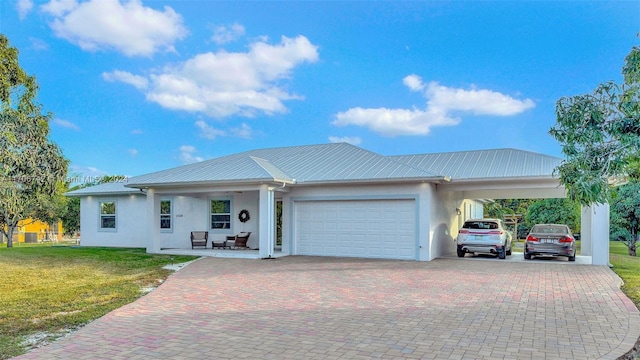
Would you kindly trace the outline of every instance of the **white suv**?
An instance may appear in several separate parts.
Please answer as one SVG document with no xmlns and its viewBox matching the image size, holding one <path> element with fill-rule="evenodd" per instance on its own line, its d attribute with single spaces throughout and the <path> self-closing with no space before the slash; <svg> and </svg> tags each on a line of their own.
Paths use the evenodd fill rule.
<svg viewBox="0 0 640 360">
<path fill-rule="evenodd" d="M 466 253 L 488 253 L 497 255 L 499 259 L 503 259 L 512 253 L 512 238 L 510 233 L 504 229 L 501 219 L 471 219 L 466 221 L 458 233 L 457 240 L 457 253 L 458 257 L 464 257 Z"/>
</svg>

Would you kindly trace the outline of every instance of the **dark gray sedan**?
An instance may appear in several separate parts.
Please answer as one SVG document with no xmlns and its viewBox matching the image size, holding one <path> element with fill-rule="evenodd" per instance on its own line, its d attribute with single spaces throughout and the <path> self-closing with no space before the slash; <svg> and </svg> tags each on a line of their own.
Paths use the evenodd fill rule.
<svg viewBox="0 0 640 360">
<path fill-rule="evenodd" d="M 576 241 L 567 225 L 557 224 L 537 224 L 533 226 L 526 239 L 524 249 L 524 258 L 528 260 L 535 256 L 543 255 L 548 256 L 563 256 L 567 257 L 569 261 L 575 261 L 576 251 Z"/>
</svg>

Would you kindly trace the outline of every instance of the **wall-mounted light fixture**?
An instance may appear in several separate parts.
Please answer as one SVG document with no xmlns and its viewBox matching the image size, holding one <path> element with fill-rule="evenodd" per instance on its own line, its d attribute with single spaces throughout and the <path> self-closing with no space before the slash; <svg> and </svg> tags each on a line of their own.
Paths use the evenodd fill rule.
<svg viewBox="0 0 640 360">
<path fill-rule="evenodd" d="M 454 209 L 456 210 L 456 214 L 459 215 L 461 215 L 462 214 L 460 209 L 458 208 Z"/>
</svg>

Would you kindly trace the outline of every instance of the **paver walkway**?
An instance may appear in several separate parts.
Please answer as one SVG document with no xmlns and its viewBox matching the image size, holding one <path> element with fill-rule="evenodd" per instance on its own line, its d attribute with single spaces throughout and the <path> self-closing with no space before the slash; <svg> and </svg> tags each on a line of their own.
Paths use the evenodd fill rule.
<svg viewBox="0 0 640 360">
<path fill-rule="evenodd" d="M 615 359 L 630 350 L 640 335 L 640 313 L 619 288 L 621 281 L 608 267 L 549 262 L 545 263 L 503 262 L 497 260 L 445 259 L 423 262 L 289 256 L 275 260 L 256 260 L 203 258 L 175 273 L 160 287 L 133 303 L 112 312 L 65 338 L 23 355 L 20 359 L 396 359 Z"/>
</svg>

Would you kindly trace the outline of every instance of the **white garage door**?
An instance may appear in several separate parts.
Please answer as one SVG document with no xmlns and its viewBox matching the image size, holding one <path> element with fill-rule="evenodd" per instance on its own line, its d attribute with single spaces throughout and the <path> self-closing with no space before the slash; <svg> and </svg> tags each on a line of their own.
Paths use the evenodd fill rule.
<svg viewBox="0 0 640 360">
<path fill-rule="evenodd" d="M 303 255 L 336 256 L 399 259 L 416 259 L 416 213 L 414 200 L 398 199 L 400 200 L 299 201 L 295 202 L 295 238 L 297 242 L 296 254 Z"/>
</svg>

